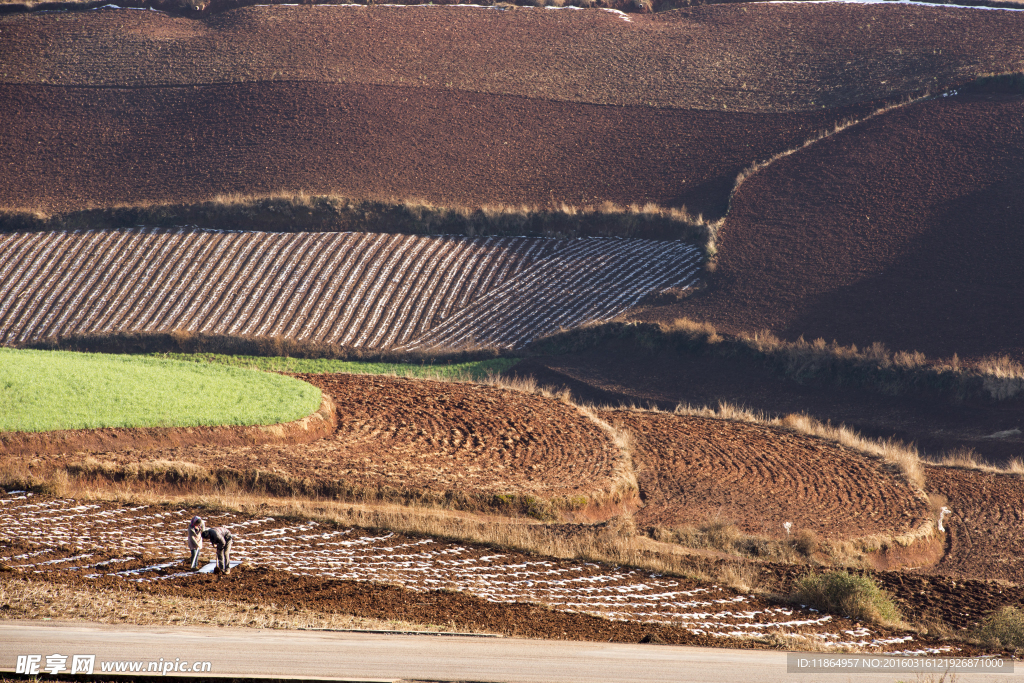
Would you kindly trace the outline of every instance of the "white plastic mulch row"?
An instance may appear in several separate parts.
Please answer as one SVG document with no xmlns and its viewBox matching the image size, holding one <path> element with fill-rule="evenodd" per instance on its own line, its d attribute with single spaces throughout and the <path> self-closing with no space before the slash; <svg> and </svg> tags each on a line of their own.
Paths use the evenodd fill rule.
<svg viewBox="0 0 1024 683">
<path fill-rule="evenodd" d="M 751 596 L 737 595 L 718 586 L 693 587 L 676 579 L 642 571 L 543 559 L 525 559 L 498 553 L 483 556 L 478 549 L 431 539 L 411 539 L 390 533 L 369 534 L 359 528 L 331 529 L 311 521 L 287 524 L 270 517 L 247 519 L 233 512 L 206 517 L 208 526 L 226 526 L 235 536 L 232 559 L 297 575 L 399 584 L 413 590 L 447 589 L 467 593 L 494 602 L 537 602 L 561 610 L 583 612 L 614 619 L 679 625 L 698 633 L 724 637 L 743 637 L 757 634 L 802 635 L 803 630 L 821 631 L 832 619 L 811 610 L 756 605 Z M 185 568 L 185 530 L 192 511 L 165 511 L 144 507 L 129 508 L 67 500 L 37 500 L 23 494 L 0 497 L 0 511 L 4 518 L 0 540 L 29 540 L 45 548 L 21 553 L 8 551 L 0 561 L 23 571 L 79 571 L 90 577 L 119 576 L 131 581 L 175 580 L 191 574 Z M 911 645 L 912 637 L 876 638 L 868 628 L 803 634 L 840 647 L 886 647 Z M 119 565 L 136 561 L 141 550 L 154 561 L 146 566 L 119 569 Z M 212 559 L 213 549 L 204 547 L 204 559 Z"/>
<path fill-rule="evenodd" d="M 651 292 L 694 284 L 702 261 L 696 248 L 685 243 L 627 239 L 467 238 L 354 233 L 270 233 L 141 229 L 114 231 L 47 232 L 0 235 L 0 344 L 75 334 L 172 330 L 248 336 L 281 336 L 362 347 L 381 348 L 479 343 L 515 347 L 560 328 L 613 317 Z"/>
</svg>

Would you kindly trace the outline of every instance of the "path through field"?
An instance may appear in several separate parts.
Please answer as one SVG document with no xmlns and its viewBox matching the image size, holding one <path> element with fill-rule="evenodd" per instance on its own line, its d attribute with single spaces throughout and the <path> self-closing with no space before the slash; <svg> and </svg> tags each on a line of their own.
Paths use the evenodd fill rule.
<svg viewBox="0 0 1024 683">
<path fill-rule="evenodd" d="M 693 285 L 702 261 L 696 247 L 680 242 L 594 238 L 586 239 L 425 237 L 387 234 L 337 233 L 270 233 L 137 229 L 131 230 L 8 234 L 0 237 L 0 343 L 14 343 L 73 334 L 180 330 L 242 336 L 279 336 L 371 348 L 460 346 L 477 343 L 513 348 L 559 328 L 610 319 L 653 291 Z"/>
</svg>

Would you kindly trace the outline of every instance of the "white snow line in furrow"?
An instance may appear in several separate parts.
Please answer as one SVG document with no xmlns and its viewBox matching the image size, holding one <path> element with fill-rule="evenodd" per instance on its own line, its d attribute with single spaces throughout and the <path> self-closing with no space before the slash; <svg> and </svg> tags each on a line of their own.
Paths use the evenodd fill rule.
<svg viewBox="0 0 1024 683">
<path fill-rule="evenodd" d="M 466 260 L 472 251 L 475 240 L 463 239 L 458 242 L 458 254 L 453 263 L 446 268 L 435 294 L 430 297 L 424 320 L 425 325 L 432 328 L 439 307 L 446 296 L 450 295 L 454 279 L 457 274 L 463 267 Z"/>
<path fill-rule="evenodd" d="M 536 290 L 532 297 L 524 297 L 534 302 L 532 318 L 514 314 L 504 316 L 517 322 L 503 328 L 496 341 L 513 346 L 544 331 L 557 328 L 557 322 L 596 296 L 608 296 L 608 291 L 596 292 L 611 280 L 618 277 L 621 264 L 620 254 L 611 254 L 606 252 L 571 270 L 572 278 L 562 281 L 553 278 L 550 285 L 545 285 Z M 633 255 L 645 261 L 658 247 L 653 246 L 639 250 Z M 597 265 L 591 265 L 592 260 L 598 260 Z"/>
<path fill-rule="evenodd" d="M 83 263 L 88 262 L 93 252 L 103 240 L 103 233 L 95 231 L 89 231 L 86 235 L 86 244 L 77 248 L 75 253 L 67 260 L 61 259 L 59 270 L 46 280 L 38 290 L 41 294 L 46 293 L 42 303 L 36 307 L 34 312 L 29 320 L 21 325 L 17 340 L 22 342 L 32 333 L 40 317 L 49 314 L 52 309 L 54 300 L 67 293 L 68 281 L 80 278 Z M 63 249 L 61 255 L 67 255 Z"/>
<path fill-rule="evenodd" d="M 533 265 L 542 255 L 535 252 L 541 251 L 548 240 L 544 238 L 519 238 L 521 243 L 527 243 L 525 252 L 522 252 L 521 248 L 516 251 L 516 258 L 508 260 L 494 279 L 494 287 L 501 287 L 506 281 L 516 278 L 525 270 Z M 484 295 L 491 291 L 490 285 Z"/>
<path fill-rule="evenodd" d="M 472 250 L 472 258 L 460 268 L 455 282 L 450 290 L 446 293 L 438 312 L 441 319 L 447 319 L 454 309 L 453 305 L 464 289 L 464 285 L 483 259 L 482 252 L 488 251 L 493 241 L 493 237 L 489 237 L 481 244 L 474 244 Z"/>
<path fill-rule="evenodd" d="M 294 326 L 296 310 L 300 303 L 304 305 L 311 295 L 309 294 L 310 284 L 315 288 L 318 281 L 328 255 L 332 253 L 334 245 L 338 242 L 338 234 L 319 233 L 308 251 L 309 255 L 293 279 L 294 285 L 285 297 L 286 304 L 283 310 L 276 317 L 276 322 L 274 326 L 269 332 L 269 336 L 280 336 L 286 329 L 291 330 Z"/>
<path fill-rule="evenodd" d="M 254 268 L 247 273 L 246 284 L 246 293 L 244 297 L 236 299 L 239 305 L 227 312 L 235 314 L 230 316 L 231 322 L 227 334 L 237 334 L 240 328 L 244 328 L 252 318 L 263 294 L 262 286 L 264 275 L 268 267 L 279 257 L 278 255 L 284 246 L 281 241 L 279 235 L 269 233 L 266 237 L 266 251 L 254 260 Z"/>
<path fill-rule="evenodd" d="M 69 316 L 82 314 L 87 307 L 83 299 L 87 302 L 92 298 L 95 280 L 110 266 L 111 261 L 121 254 L 125 241 L 130 240 L 131 232 L 104 233 L 97 246 L 95 255 L 85 261 L 82 269 L 67 286 L 63 287 L 58 299 L 50 306 L 46 316 L 34 329 L 32 336 L 36 338 L 44 338 L 51 329 L 57 335 L 67 333 L 66 323 Z"/>
<path fill-rule="evenodd" d="M 324 292 L 301 335 L 320 341 L 327 341 L 333 338 L 333 333 L 340 313 L 344 311 L 351 293 L 351 286 L 365 266 L 379 250 L 388 236 L 383 234 L 363 234 L 351 246 L 344 260 L 343 268 L 332 280 L 336 285 Z"/>
<path fill-rule="evenodd" d="M 353 234 L 346 234 L 344 239 L 335 242 L 329 254 L 329 259 L 326 266 L 317 279 L 310 295 L 306 297 L 289 334 L 295 334 L 298 339 L 321 339 L 323 331 L 320 325 L 320 320 L 327 308 L 339 292 L 339 283 L 343 282 L 358 260 L 370 241 L 365 235 Z"/>
<path fill-rule="evenodd" d="M 4 340 L 11 341 L 23 327 L 18 323 L 24 314 L 29 316 L 45 295 L 45 290 L 40 290 L 40 285 L 49 279 L 52 271 L 61 263 L 62 251 L 60 247 L 68 233 L 56 233 L 51 236 L 46 236 L 38 243 L 41 249 L 33 250 L 31 260 L 26 259 L 11 279 L 17 282 L 11 293 L 13 304 L 5 313 L 0 323 L 4 331 Z"/>
<path fill-rule="evenodd" d="M 81 302 L 72 303 L 69 311 L 52 325 L 55 334 L 67 335 L 88 329 L 94 325 L 98 318 L 105 314 L 109 303 L 107 293 L 110 289 L 111 282 L 119 279 L 127 269 L 125 265 L 126 260 L 138 253 L 140 244 L 144 243 L 147 235 L 145 231 L 127 230 L 122 232 L 125 240 L 112 245 L 108 243 L 105 249 L 104 264 L 90 268 L 91 272 L 89 279 L 80 289 L 84 296 Z M 49 337 L 48 328 L 44 325 L 36 336 Z"/>
<path fill-rule="evenodd" d="M 165 274 L 158 282 L 158 288 L 138 317 L 136 323 L 137 329 L 150 329 L 159 327 L 160 314 L 169 303 L 169 298 L 173 296 L 184 272 L 193 261 L 196 251 L 206 246 L 203 240 L 195 239 L 194 233 L 182 235 L 182 241 L 186 248 L 184 255 L 177 252 L 170 254 L 171 272 Z"/>
<path fill-rule="evenodd" d="M 292 305 L 298 304 L 294 311 L 290 306 L 287 313 L 289 317 L 287 327 L 281 330 L 280 334 L 286 337 L 295 337 L 297 333 L 301 334 L 301 329 L 305 324 L 310 310 L 318 300 L 326 282 L 342 259 L 338 258 L 329 258 L 341 252 L 341 245 L 348 244 L 350 236 L 346 233 L 331 233 L 326 239 L 317 259 L 312 266 L 308 275 L 302 282 L 298 291 L 305 295 L 297 299 Z"/>
<path fill-rule="evenodd" d="M 527 239 L 521 238 L 502 238 L 493 249 L 489 260 L 483 269 L 479 271 L 478 278 L 471 286 L 465 289 L 455 308 L 461 310 L 475 301 L 481 296 L 490 291 L 495 281 L 502 282 L 504 277 L 503 273 L 507 272 L 509 265 L 522 250 L 527 243 Z"/>
<path fill-rule="evenodd" d="M 398 266 L 405 266 L 409 250 L 414 247 L 418 239 L 413 237 L 405 237 L 383 266 L 374 273 L 374 277 L 368 292 L 363 295 L 360 311 L 361 315 L 355 319 L 341 342 L 344 345 L 358 346 L 379 316 L 382 304 L 381 295 L 381 289 L 392 290 L 394 283 L 392 273 L 403 270 Z M 363 288 L 371 284 L 370 282 L 363 282 Z"/>
<path fill-rule="evenodd" d="M 389 326 L 396 315 L 408 313 L 403 307 L 408 289 L 416 281 L 423 263 L 437 248 L 438 240 L 421 237 L 410 237 L 414 242 L 405 255 L 401 264 L 397 269 L 397 276 L 391 277 L 386 287 L 376 298 L 374 306 L 374 313 L 370 321 L 363 326 L 363 330 L 355 344 L 357 346 L 375 346 L 379 339 L 390 332 Z"/>
<path fill-rule="evenodd" d="M 255 331 L 263 326 L 269 308 L 275 301 L 281 282 L 282 271 L 291 263 L 297 250 L 306 242 L 310 233 L 305 233 L 298 236 L 294 235 L 277 235 L 277 242 L 282 245 L 280 253 L 268 263 L 269 267 L 264 270 L 257 286 L 260 295 L 258 304 L 254 313 L 242 328 L 240 333 L 246 336 L 253 335 Z"/>
<path fill-rule="evenodd" d="M 123 305 L 123 283 L 134 283 L 139 271 L 139 265 L 160 240 L 160 235 L 154 230 L 146 229 L 137 234 L 137 240 L 123 251 L 123 258 L 111 266 L 112 276 L 105 279 L 94 300 L 101 307 L 93 312 L 93 314 L 88 322 L 81 320 L 81 315 L 70 321 L 68 328 L 70 333 L 100 332 L 119 306 Z"/>
<path fill-rule="evenodd" d="M 354 284 L 354 290 L 349 296 L 345 308 L 344 316 L 336 322 L 334 340 L 343 346 L 353 333 L 354 329 L 367 313 L 365 309 L 367 292 L 377 281 L 382 267 L 386 268 L 395 258 L 397 253 L 401 253 L 404 242 L 404 236 L 398 235 L 388 235 L 390 237 L 364 269 Z"/>
<path fill-rule="evenodd" d="M 564 264 L 571 256 L 563 254 L 553 258 L 540 258 L 529 271 L 499 287 L 450 320 L 444 322 L 409 345 L 410 350 L 426 345 L 443 345 L 456 339 L 463 340 L 475 330 L 483 329 L 486 324 L 499 315 L 498 308 L 514 298 L 519 303 L 523 302 L 519 292 L 530 288 L 537 279 L 559 277 L 560 269 L 551 267 L 553 259 Z M 567 249 L 578 258 L 604 246 L 599 239 L 574 240 Z M 479 319 L 479 315 L 484 315 L 485 319 Z"/>
<path fill-rule="evenodd" d="M 203 239 L 212 247 L 205 250 L 201 261 L 196 264 L 190 264 L 189 270 L 185 272 L 184 288 L 179 288 L 177 301 L 173 308 L 162 316 L 160 324 L 163 329 L 188 329 L 183 323 L 182 318 L 190 309 L 198 303 L 201 291 L 205 289 L 211 274 L 216 272 L 225 251 L 229 248 L 231 241 L 230 236 L 224 233 L 207 234 L 203 234 Z"/>
<path fill-rule="evenodd" d="M 53 248 L 53 243 L 61 238 L 58 233 L 32 233 L 25 235 L 23 240 L 14 241 L 5 249 L 4 256 L 0 263 L 3 268 L 0 272 L 0 332 L 0 340 L 5 339 L 8 328 L 8 318 L 13 319 L 18 301 L 27 297 L 25 272 L 28 268 L 29 276 L 33 275 L 39 264 Z"/>
<path fill-rule="evenodd" d="M 295 245 L 286 259 L 281 260 L 272 280 L 268 285 L 266 309 L 259 322 L 249 333 L 253 336 L 265 336 L 278 324 L 283 309 L 291 295 L 316 253 L 312 246 L 318 242 L 318 233 L 304 233 L 296 235 L 290 235 L 286 238 Z"/>
<path fill-rule="evenodd" d="M 212 332 L 227 334 L 230 326 L 237 321 L 246 303 L 251 301 L 250 294 L 254 284 L 251 274 L 254 268 L 266 259 L 265 251 L 268 244 L 272 243 L 273 236 L 267 233 L 244 233 L 239 237 L 245 241 L 244 260 L 229 280 L 225 281 L 219 300 L 211 312 L 207 315 L 207 319 L 213 321 Z"/>
<path fill-rule="evenodd" d="M 180 324 L 181 329 L 203 330 L 207 332 L 215 332 L 215 324 L 210 324 L 209 310 L 219 302 L 228 284 L 233 281 L 242 265 L 254 247 L 256 239 L 247 239 L 247 233 L 230 233 L 223 238 L 229 246 L 226 254 L 221 258 L 219 267 L 215 274 L 205 285 L 202 290 L 194 299 L 195 303 L 184 314 Z"/>
<path fill-rule="evenodd" d="M 590 284 L 591 289 L 601 285 L 615 275 L 606 271 L 606 264 L 610 261 L 618 263 L 617 257 L 622 250 L 621 245 L 609 245 L 612 247 L 584 256 L 578 256 L 569 263 L 567 259 L 560 264 L 552 264 L 557 272 L 564 273 L 565 279 L 555 277 L 537 282 L 535 287 L 526 293 L 520 292 L 520 301 L 514 303 L 512 309 L 503 308 L 498 317 L 512 322 L 501 327 L 501 331 L 494 339 L 496 343 L 514 346 L 522 339 L 533 336 L 540 330 L 550 329 L 550 321 L 559 316 L 562 311 L 572 309 L 580 297 L 576 291 Z M 642 250 L 642 257 L 654 251 L 654 245 Z M 607 292 L 602 292 L 601 296 L 607 296 Z M 564 264 L 564 269 L 557 266 Z"/>
<path fill-rule="evenodd" d="M 18 281 L 16 277 L 12 275 L 12 271 L 22 272 L 28 263 L 33 260 L 26 255 L 41 248 L 43 233 L 23 233 L 15 235 L 0 235 L 0 319 L 6 310 L 5 301 L 9 291 Z"/>
<path fill-rule="evenodd" d="M 515 345 L 524 343 L 531 338 L 562 327 L 572 327 L 586 320 L 602 322 L 613 317 L 638 301 L 648 292 L 663 289 L 665 281 L 674 282 L 671 273 L 697 259 L 698 254 L 695 249 L 689 260 L 678 261 L 662 257 L 652 261 L 645 253 L 628 262 L 619 265 L 617 270 L 599 283 L 579 283 L 577 294 L 573 301 L 567 301 L 562 313 L 554 318 L 543 322 L 511 342 Z M 608 299 L 605 283 L 613 279 L 615 284 L 627 282 L 613 298 Z"/>
<path fill-rule="evenodd" d="M 413 293 L 423 288 L 423 274 L 426 265 L 433 261 L 436 254 L 442 247 L 444 243 L 441 239 L 431 239 L 426 245 L 426 250 L 421 249 L 413 266 L 403 280 L 402 287 L 394 298 L 394 302 L 389 305 L 387 315 L 380 325 L 378 333 L 369 341 L 368 346 L 375 348 L 383 347 L 387 348 L 391 346 L 400 329 L 403 318 L 407 317 L 410 312 L 408 302 Z"/>
<path fill-rule="evenodd" d="M 464 283 L 457 285 L 455 291 L 448 299 L 441 313 L 442 317 L 447 317 L 451 314 L 463 308 L 475 299 L 474 293 L 478 290 L 481 280 L 494 266 L 495 260 L 500 258 L 504 250 L 501 246 L 500 240 L 489 239 L 478 251 L 477 256 L 473 263 L 469 265 L 465 272 Z"/>
<path fill-rule="evenodd" d="M 325 341 L 338 343 L 347 331 L 351 319 L 357 312 L 360 291 L 359 284 L 372 275 L 374 265 L 390 252 L 396 236 L 390 234 L 380 234 L 365 246 L 358 259 L 354 264 L 338 294 L 340 298 L 328 318 L 330 323 L 322 337 Z"/>
<path fill-rule="evenodd" d="M 431 304 L 435 297 L 435 293 L 445 275 L 449 272 L 450 264 L 459 255 L 459 246 L 462 240 L 449 238 L 440 238 L 445 244 L 445 254 L 443 260 L 433 264 L 428 273 L 426 287 L 419 292 L 411 313 L 406 316 L 406 321 L 402 326 L 396 338 L 405 339 L 415 334 L 416 330 L 421 328 L 430 329 L 430 321 L 424 317 L 423 309 Z"/>
<path fill-rule="evenodd" d="M 105 327 L 108 330 L 136 328 L 136 321 L 153 297 L 166 268 L 184 239 L 184 230 L 179 229 L 171 233 L 163 233 L 159 248 L 155 254 L 143 255 L 136 270 L 141 273 L 141 277 L 131 280 L 132 290 L 126 301 L 113 312 Z"/>
</svg>

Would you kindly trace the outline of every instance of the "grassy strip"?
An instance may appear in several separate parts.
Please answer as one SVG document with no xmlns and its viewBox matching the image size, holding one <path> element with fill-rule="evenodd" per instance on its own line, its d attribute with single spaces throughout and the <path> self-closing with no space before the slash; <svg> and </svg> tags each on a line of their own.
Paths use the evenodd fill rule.
<svg viewBox="0 0 1024 683">
<path fill-rule="evenodd" d="M 670 324 L 617 322 L 586 325 L 540 339 L 526 348 L 528 354 L 555 354 L 580 352 L 612 340 L 626 341 L 642 352 L 673 351 L 681 354 L 712 353 L 727 356 L 747 356 L 762 361 L 772 370 L 799 383 L 811 381 L 868 388 L 890 395 L 918 392 L 943 395 L 955 401 L 971 398 L 998 400 L 1012 399 L 1024 392 L 1024 366 L 1008 357 L 990 357 L 974 363 L 963 362 L 956 355 L 946 360 L 930 360 L 920 352 L 891 351 L 883 344 L 877 342 L 866 348 L 826 343 L 822 338 L 809 343 L 802 338 L 792 342 L 784 341 L 767 332 L 733 335 L 720 334 L 712 325 L 682 318 Z"/>
<path fill-rule="evenodd" d="M 0 232 L 127 228 L 141 225 L 170 228 L 185 225 L 218 230 L 229 224 L 235 229 L 277 232 L 360 232 L 426 235 L 586 237 L 605 236 L 658 239 L 712 241 L 712 226 L 700 216 L 693 216 L 684 208 L 669 208 L 651 204 L 622 206 L 609 202 L 591 206 L 571 206 L 560 204 L 552 207 L 487 205 L 476 208 L 434 205 L 423 201 L 375 200 L 355 200 L 343 197 L 283 193 L 269 196 L 218 196 L 202 203 L 182 204 L 117 206 L 51 215 L 40 211 L 7 207 L 0 209 Z"/>
<path fill-rule="evenodd" d="M 50 430 L 149 427 L 189 427 L 209 425 L 267 425 L 297 420 L 316 411 L 321 401 L 321 390 L 292 378 L 241 368 L 150 358 L 0 348 L 0 431 L 40 432 Z"/>
<path fill-rule="evenodd" d="M 283 357 L 246 356 L 205 353 L 190 354 L 178 353 L 153 353 L 152 357 L 199 363 L 208 363 L 257 369 L 265 371 L 311 374 L 338 373 L 365 374 L 388 374 L 406 377 L 437 379 L 480 379 L 505 372 L 519 362 L 517 358 L 502 358 L 441 365 L 427 364 L 391 363 Z"/>
</svg>

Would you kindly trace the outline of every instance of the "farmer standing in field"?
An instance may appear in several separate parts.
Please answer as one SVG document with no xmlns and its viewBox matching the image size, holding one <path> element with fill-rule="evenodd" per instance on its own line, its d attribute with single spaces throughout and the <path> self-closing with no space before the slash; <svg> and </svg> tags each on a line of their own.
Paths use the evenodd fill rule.
<svg viewBox="0 0 1024 683">
<path fill-rule="evenodd" d="M 223 574 L 229 574 L 230 570 L 230 551 L 233 538 L 231 533 L 226 527 L 215 527 L 202 531 L 201 536 L 202 538 L 210 541 L 216 549 L 217 565 Z"/>
<path fill-rule="evenodd" d="M 199 552 L 202 546 L 202 534 L 205 529 L 205 522 L 198 516 L 194 516 L 190 522 L 186 531 L 187 541 L 187 546 L 191 552 L 190 568 L 195 571 L 198 567 Z"/>
</svg>

